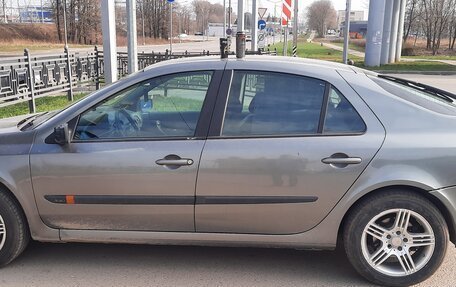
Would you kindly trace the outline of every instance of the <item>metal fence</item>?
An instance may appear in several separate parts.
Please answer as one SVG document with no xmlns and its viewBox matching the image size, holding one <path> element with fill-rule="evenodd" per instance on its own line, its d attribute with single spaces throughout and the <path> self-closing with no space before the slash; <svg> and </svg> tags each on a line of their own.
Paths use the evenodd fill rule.
<svg viewBox="0 0 456 287">
<path fill-rule="evenodd" d="M 28 102 L 30 113 L 36 112 L 36 107 L 35 103 L 36 99 L 56 94 L 67 93 L 69 102 L 73 100 L 74 89 L 79 86 L 90 85 L 94 85 L 98 90 L 103 79 L 104 68 L 103 63 L 103 53 L 96 48 L 92 51 L 84 52 L 71 52 L 65 49 L 63 54 L 53 54 L 32 56 L 30 52 L 26 49 L 23 56 L 10 57 L 0 58 L 0 108 L 11 105 L 23 102 Z M 213 53 L 206 51 L 195 53 L 184 52 L 171 54 L 167 51 L 164 53 L 138 53 L 138 60 L 139 68 L 142 69 L 150 65 L 166 60 L 180 58 L 215 55 L 219 55 L 219 53 Z M 128 57 L 127 53 L 118 53 L 118 72 L 120 78 L 128 74 L 127 66 L 128 62 Z M 266 54 L 277 55 L 276 51 L 268 51 L 264 52 L 247 52 L 247 54 Z"/>
</svg>

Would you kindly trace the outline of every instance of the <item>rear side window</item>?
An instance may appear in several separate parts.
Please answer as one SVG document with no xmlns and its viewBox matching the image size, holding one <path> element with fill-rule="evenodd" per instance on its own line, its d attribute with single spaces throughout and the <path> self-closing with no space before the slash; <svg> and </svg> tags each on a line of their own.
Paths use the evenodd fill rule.
<svg viewBox="0 0 456 287">
<path fill-rule="evenodd" d="M 226 111 L 222 134 L 226 136 L 275 135 L 316 134 L 318 130 L 321 111 L 325 94 L 326 82 L 319 80 L 305 77 L 286 74 L 267 72 L 253 72 L 239 71 L 234 74 Z"/>
<path fill-rule="evenodd" d="M 324 126 L 324 133 L 361 133 L 366 130 L 366 126 L 364 122 L 360 116 L 354 108 L 344 96 L 340 92 L 331 87 L 329 95 L 327 108 Z"/>
<path fill-rule="evenodd" d="M 405 100 L 415 104 L 432 111 L 443 114 L 450 115 L 456 115 L 456 103 L 453 101 L 449 101 L 437 96 L 427 92 L 418 90 L 411 87 L 376 77 L 371 77 L 372 80 L 379 86 L 386 91 Z"/>
<path fill-rule="evenodd" d="M 366 127 L 363 121 L 354 108 L 342 94 L 324 81 L 313 78 L 272 72 L 246 71 L 236 71 L 233 77 L 226 109 L 222 132 L 222 136 L 271 136 L 333 134 L 351 134 L 364 132 Z M 327 112 L 322 118 L 322 112 Z M 328 88 L 330 93 L 326 93 Z"/>
</svg>

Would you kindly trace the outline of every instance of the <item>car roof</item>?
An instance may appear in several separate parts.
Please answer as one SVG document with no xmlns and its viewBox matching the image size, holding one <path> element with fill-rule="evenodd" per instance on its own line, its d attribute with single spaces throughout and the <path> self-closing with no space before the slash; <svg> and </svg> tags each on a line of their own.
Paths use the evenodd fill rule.
<svg viewBox="0 0 456 287">
<path fill-rule="evenodd" d="M 262 65 L 267 64 L 271 65 L 271 70 L 276 65 L 299 65 L 307 67 L 312 67 L 324 69 L 341 70 L 349 71 L 357 73 L 370 74 L 376 75 L 376 73 L 356 67 L 340 63 L 332 62 L 321 60 L 303 58 L 282 56 L 260 55 L 248 55 L 241 59 L 237 59 L 234 55 L 230 55 L 227 59 L 221 59 L 220 56 L 203 56 L 174 59 L 160 62 L 145 68 L 145 71 L 159 67 L 191 63 L 205 63 L 209 65 L 211 63 L 223 61 L 227 62 L 236 61 L 243 61 L 253 63 L 261 61 Z"/>
</svg>

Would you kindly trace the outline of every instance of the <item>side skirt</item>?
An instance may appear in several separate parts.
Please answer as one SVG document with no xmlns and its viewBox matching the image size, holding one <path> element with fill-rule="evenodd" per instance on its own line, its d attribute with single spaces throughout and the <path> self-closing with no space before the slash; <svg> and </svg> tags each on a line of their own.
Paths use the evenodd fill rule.
<svg viewBox="0 0 456 287">
<path fill-rule="evenodd" d="M 246 247 L 286 248 L 305 249 L 333 250 L 336 246 L 335 242 L 327 242 L 321 241 L 315 242 L 318 237 L 313 230 L 304 233 L 292 235 L 257 235 L 235 234 L 211 233 L 161 232 L 127 231 L 79 230 L 60 230 L 61 241 L 68 242 L 124 243 L 137 244 L 168 245 L 184 245 L 207 246 Z"/>
</svg>

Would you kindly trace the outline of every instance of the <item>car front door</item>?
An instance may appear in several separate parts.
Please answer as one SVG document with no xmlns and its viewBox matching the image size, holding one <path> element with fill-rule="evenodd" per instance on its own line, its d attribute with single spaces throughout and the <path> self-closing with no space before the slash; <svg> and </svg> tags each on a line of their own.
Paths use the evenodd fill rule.
<svg viewBox="0 0 456 287">
<path fill-rule="evenodd" d="M 364 170 L 381 146 L 385 135 L 383 127 L 357 94 L 345 83 L 335 71 L 327 74 L 327 80 L 294 74 L 243 69 L 225 73 L 227 78 L 223 80 L 227 96 L 220 98 L 211 128 L 201 159 L 197 185 L 195 220 L 197 232 L 212 232 L 258 234 L 293 234 L 307 231 L 318 224 L 332 209 Z"/>
<path fill-rule="evenodd" d="M 208 128 L 207 110 L 212 111 L 222 71 L 198 71 L 163 75 L 137 83 L 93 105 L 69 123 L 73 136 L 70 144 L 60 145 L 50 142 L 36 142 L 31 153 L 31 173 L 37 205 L 43 221 L 51 227 L 67 229 L 122 230 L 147 231 L 194 231 L 194 200 L 197 171 Z"/>
</svg>

